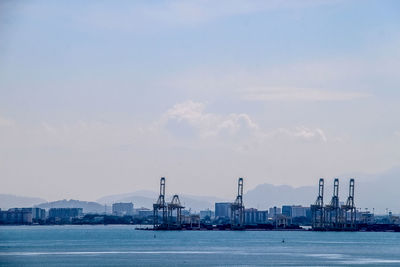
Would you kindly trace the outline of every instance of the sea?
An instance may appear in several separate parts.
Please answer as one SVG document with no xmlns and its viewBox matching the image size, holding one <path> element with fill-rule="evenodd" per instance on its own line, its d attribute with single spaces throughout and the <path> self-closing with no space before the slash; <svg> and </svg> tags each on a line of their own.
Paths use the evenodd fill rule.
<svg viewBox="0 0 400 267">
<path fill-rule="evenodd" d="M 0 226 L 0 266 L 157 266 L 357 266 L 361 265 L 372 266 L 400 266 L 400 233 L 388 232 L 323 232 L 301 231 L 153 231 L 135 230 L 135 226 L 127 225 L 101 225 L 97 226 L 81 225 L 67 225 L 63 226 Z"/>
</svg>

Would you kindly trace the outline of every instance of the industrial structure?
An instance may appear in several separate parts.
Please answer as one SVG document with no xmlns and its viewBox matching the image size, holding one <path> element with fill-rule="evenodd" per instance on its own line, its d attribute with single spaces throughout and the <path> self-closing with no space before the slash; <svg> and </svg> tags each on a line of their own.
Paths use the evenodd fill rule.
<svg viewBox="0 0 400 267">
<path fill-rule="evenodd" d="M 346 204 L 341 206 L 343 222 L 344 223 L 343 228 L 346 229 L 355 229 L 356 213 L 356 208 L 354 202 L 354 187 L 355 183 L 354 179 L 350 179 L 349 188 L 349 194 L 347 199 Z"/>
<path fill-rule="evenodd" d="M 329 229 L 340 229 L 341 218 L 340 217 L 341 213 L 339 201 L 339 180 L 340 179 L 336 178 L 334 180 L 334 184 L 333 193 L 330 204 L 326 205 L 325 208 L 325 220 L 326 218 L 325 226 Z"/>
<path fill-rule="evenodd" d="M 181 229 L 182 221 L 182 209 L 185 207 L 181 205 L 178 195 L 174 195 L 170 203 L 168 203 L 167 207 L 168 211 L 167 222 L 167 229 L 171 230 L 173 229 L 177 230 Z"/>
<path fill-rule="evenodd" d="M 153 204 L 153 228 L 159 230 L 177 230 L 181 229 L 182 219 L 182 209 L 185 207 L 181 205 L 180 200 L 178 195 L 174 195 L 170 203 L 166 203 L 165 198 L 165 177 L 161 177 L 160 182 L 160 193 L 156 203 Z"/>
<path fill-rule="evenodd" d="M 157 229 L 166 228 L 167 222 L 167 206 L 165 202 L 165 177 L 161 177 L 160 182 L 160 193 L 157 202 L 153 204 L 153 225 L 154 229 Z M 159 220 L 159 213 L 161 210 L 161 223 Z"/>
<path fill-rule="evenodd" d="M 238 191 L 237 196 L 234 202 L 232 203 L 231 208 L 231 229 L 235 230 L 239 230 L 244 229 L 245 223 L 245 219 L 244 215 L 245 211 L 245 208 L 243 204 L 243 178 L 239 178 L 238 181 Z"/>
<path fill-rule="evenodd" d="M 356 208 L 354 202 L 354 187 L 355 183 L 353 177 L 349 183 L 349 194 L 345 205 L 340 205 L 339 198 L 339 179 L 337 178 L 334 179 L 333 193 L 330 203 L 324 206 L 324 180 L 322 177 L 319 181 L 319 190 L 317 198 L 315 202 L 311 207 L 312 217 L 312 229 L 319 231 L 340 231 L 344 230 L 348 231 L 352 231 L 356 229 Z"/>
<path fill-rule="evenodd" d="M 350 179 L 349 188 L 349 194 L 345 204 L 340 205 L 339 196 L 339 179 L 335 177 L 333 185 L 333 193 L 329 204 L 324 204 L 324 178 L 319 178 L 318 195 L 314 204 L 310 206 L 311 214 L 312 229 L 318 231 L 353 231 L 357 229 L 356 220 L 356 208 L 354 202 L 355 183 L 354 179 Z M 185 224 L 190 224 L 191 229 L 195 221 L 195 225 L 199 225 L 197 220 L 188 220 L 189 217 L 183 216 L 182 211 L 184 207 L 181 203 L 178 195 L 173 195 L 171 202 L 166 202 L 165 189 L 166 181 L 164 176 L 160 180 L 160 193 L 156 203 L 153 204 L 153 229 L 158 230 L 180 230 L 186 227 Z M 216 218 L 227 218 L 227 225 L 229 229 L 229 220 L 231 230 L 242 230 L 246 229 L 246 225 L 245 221 L 247 216 L 250 223 L 260 222 L 261 224 L 267 220 L 257 220 L 254 211 L 250 209 L 246 212 L 243 200 L 243 178 L 238 178 L 237 195 L 233 203 L 216 203 Z M 273 219 L 276 227 L 283 225 L 286 227 L 287 223 L 278 222 L 280 217 L 284 218 L 293 217 L 292 208 L 297 206 L 290 206 L 290 216 L 283 216 L 280 211 L 276 207 L 269 217 L 274 214 Z M 302 216 L 307 217 L 305 208 L 299 206 L 303 210 Z M 267 212 L 265 217 L 268 217 Z"/>
<path fill-rule="evenodd" d="M 324 195 L 324 179 L 320 177 L 319 184 L 319 192 L 316 200 L 314 205 L 311 205 L 312 219 L 312 225 L 313 229 L 322 229 L 324 226 L 324 199 L 323 201 Z"/>
<path fill-rule="evenodd" d="M 178 195 L 173 195 L 171 202 L 166 202 L 166 198 L 165 191 L 166 181 L 165 177 L 161 177 L 160 182 L 160 192 L 157 201 L 153 205 L 153 229 L 158 230 L 181 230 L 183 223 L 186 223 L 186 217 L 181 214 L 184 207 L 181 203 Z M 241 230 L 245 229 L 245 208 L 243 202 L 243 178 L 238 178 L 238 185 L 236 200 L 232 203 L 217 203 L 220 204 L 227 204 L 226 214 L 223 215 L 230 217 L 230 225 L 232 230 Z M 189 220 L 191 225 L 193 225 L 193 221 L 197 222 L 194 217 L 193 220 Z"/>
</svg>

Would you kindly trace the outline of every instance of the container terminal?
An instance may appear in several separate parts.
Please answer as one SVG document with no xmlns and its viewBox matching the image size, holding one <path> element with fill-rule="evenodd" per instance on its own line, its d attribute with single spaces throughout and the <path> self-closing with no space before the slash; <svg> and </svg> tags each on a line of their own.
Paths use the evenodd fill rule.
<svg viewBox="0 0 400 267">
<path fill-rule="evenodd" d="M 324 179 L 320 177 L 318 187 L 318 194 L 315 203 L 310 206 L 311 214 L 311 227 L 301 227 L 298 225 L 288 225 L 284 218 L 277 217 L 270 223 L 252 225 L 246 224 L 245 217 L 245 208 L 243 198 L 243 193 L 244 179 L 239 177 L 237 187 L 237 195 L 235 199 L 232 203 L 228 203 L 230 212 L 230 223 L 214 225 L 201 223 L 200 217 L 196 215 L 189 216 L 188 220 L 183 221 L 182 211 L 185 207 L 181 203 L 178 195 L 173 195 L 172 200 L 167 203 L 165 194 L 166 184 L 166 180 L 164 176 L 160 180 L 160 189 L 158 199 L 153 205 L 153 228 L 140 228 L 146 230 L 248 230 L 293 230 L 300 231 L 304 230 L 319 231 L 385 231 L 400 232 L 400 226 L 395 224 L 378 224 L 356 221 L 357 211 L 354 200 L 355 196 L 355 178 L 349 179 L 348 194 L 346 202 L 342 204 L 339 199 L 339 179 L 335 177 L 333 187 L 333 194 L 328 204 L 324 204 Z"/>
</svg>

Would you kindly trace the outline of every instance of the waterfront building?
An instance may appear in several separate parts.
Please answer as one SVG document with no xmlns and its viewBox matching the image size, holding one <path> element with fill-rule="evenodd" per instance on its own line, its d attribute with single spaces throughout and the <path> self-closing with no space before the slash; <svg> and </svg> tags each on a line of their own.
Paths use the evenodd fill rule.
<svg viewBox="0 0 400 267">
<path fill-rule="evenodd" d="M 143 208 L 137 211 L 138 212 L 138 216 L 141 218 L 153 217 L 153 210 L 147 209 L 148 208 Z M 160 212 L 159 217 L 160 215 L 162 216 Z"/>
<path fill-rule="evenodd" d="M 290 205 L 283 205 L 282 208 L 282 215 L 285 215 L 287 217 L 292 217 L 292 206 Z"/>
<path fill-rule="evenodd" d="M 232 203 L 228 202 L 221 202 L 219 203 L 215 203 L 215 217 L 218 218 L 230 218 L 231 216 L 231 207 Z"/>
<path fill-rule="evenodd" d="M 310 207 L 296 206 L 292 206 L 292 216 L 291 216 L 292 218 L 301 217 L 307 217 L 307 213 L 310 209 Z"/>
<path fill-rule="evenodd" d="M 46 213 L 45 209 L 37 208 L 30 208 L 32 212 L 32 218 L 33 222 L 41 222 L 45 220 L 46 218 Z"/>
<path fill-rule="evenodd" d="M 213 219 L 215 214 L 214 212 L 208 209 L 206 210 L 204 210 L 200 211 L 200 219 L 203 220 L 207 218 L 209 219 Z"/>
<path fill-rule="evenodd" d="M 276 227 L 286 227 L 288 225 L 289 221 L 287 217 L 285 215 L 281 214 L 276 214 L 273 220 L 273 225 Z"/>
<path fill-rule="evenodd" d="M 369 211 L 357 211 L 355 217 L 356 215 L 356 221 L 360 223 L 371 224 L 375 223 L 375 219 L 374 214 Z"/>
<path fill-rule="evenodd" d="M 83 209 L 81 208 L 51 208 L 49 211 L 49 218 L 57 218 L 63 220 L 71 220 L 72 218 L 81 217 L 83 213 Z"/>
<path fill-rule="evenodd" d="M 32 222 L 32 209 L 22 208 L 13 208 L 6 211 L 0 211 L 0 224 L 31 224 Z"/>
<path fill-rule="evenodd" d="M 268 211 L 259 211 L 258 209 L 252 208 L 248 208 L 250 209 L 245 209 L 245 222 L 247 225 L 256 224 L 263 224 L 268 222 Z"/>
<path fill-rule="evenodd" d="M 254 208 L 248 208 L 250 209 L 245 209 L 245 222 L 247 225 L 252 224 L 256 224 L 257 222 L 257 214 L 258 210 Z"/>
<path fill-rule="evenodd" d="M 191 228 L 200 228 L 200 216 L 196 214 L 191 214 L 187 215 L 182 215 L 182 224 L 190 225 Z"/>
<path fill-rule="evenodd" d="M 121 203 L 114 203 L 112 206 L 112 211 L 113 215 L 120 216 L 129 215 L 133 215 L 133 211 L 134 207 L 133 203 L 129 202 L 130 203 L 125 203 L 119 202 Z"/>
<path fill-rule="evenodd" d="M 289 218 L 306 217 L 308 217 L 308 213 L 310 212 L 310 207 L 304 207 L 300 205 L 286 205 L 282 206 L 282 215 L 284 215 Z"/>
<path fill-rule="evenodd" d="M 282 214 L 281 208 L 279 208 L 275 206 L 271 208 L 269 208 L 269 214 L 268 212 L 269 218 L 274 219 L 276 218 L 274 217 L 278 217 L 277 216 Z"/>
</svg>

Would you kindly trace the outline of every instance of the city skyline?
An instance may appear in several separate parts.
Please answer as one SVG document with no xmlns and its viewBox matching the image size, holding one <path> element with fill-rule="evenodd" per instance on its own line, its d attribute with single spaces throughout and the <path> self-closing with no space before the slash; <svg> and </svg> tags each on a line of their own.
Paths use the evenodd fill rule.
<svg viewBox="0 0 400 267">
<path fill-rule="evenodd" d="M 362 182 L 400 167 L 400 74 L 399 2 L 395 1 L 314 1 L 292 1 L 223 1 L 216 3 L 205 1 L 182 2 L 176 1 L 102 3 L 73 1 L 0 2 L 0 175 L 2 183 L 0 193 L 40 197 L 51 200 L 68 198 L 94 200 L 102 196 L 144 190 L 156 190 L 159 177 L 166 176 L 170 187 L 180 194 L 209 195 L 232 199 L 237 177 L 246 177 L 245 191 L 265 183 L 277 185 L 314 186 L 318 178 L 353 177 Z M 392 187 L 400 186 L 400 182 L 393 181 Z"/>
<path fill-rule="evenodd" d="M 7 194 L 0 194 L 0 208 L 5 209 L 23 206 L 31 206 L 44 205 L 44 207 L 55 205 L 68 206 L 66 207 L 81 205 L 94 205 L 94 210 L 103 210 L 103 205 L 111 205 L 121 202 L 131 202 L 140 207 L 151 208 L 158 194 L 155 189 L 151 190 L 142 190 L 126 193 L 103 196 L 94 200 L 89 200 L 86 198 L 77 200 L 71 199 L 68 202 L 66 198 L 51 201 L 41 198 L 32 198 Z M 389 212 L 396 214 L 400 212 L 397 205 L 398 195 L 397 188 L 389 186 L 396 180 L 399 174 L 399 169 L 395 169 L 390 172 L 383 174 L 379 180 L 375 180 L 371 177 L 364 177 L 367 182 L 363 181 L 359 182 L 355 178 L 355 195 L 353 199 L 357 206 L 357 209 L 364 210 L 368 210 L 378 214 L 385 214 Z M 316 192 L 318 192 L 318 186 L 305 186 L 296 188 L 291 186 L 285 185 L 260 184 L 253 188 L 243 190 L 244 196 L 244 207 L 249 208 L 266 209 L 273 206 L 292 205 L 298 205 L 309 206 L 316 201 Z M 186 208 L 196 211 L 212 208 L 214 202 L 230 202 L 234 197 L 234 192 L 227 198 L 209 195 L 191 195 L 184 192 L 179 192 L 174 189 L 167 186 L 165 202 L 170 200 L 175 195 L 179 195 L 183 204 Z M 354 179 L 348 179 L 338 178 L 339 184 L 339 188 L 338 195 L 340 203 L 344 203 L 349 195 L 349 182 Z M 327 179 L 321 178 L 325 180 L 325 197 L 329 200 L 332 196 L 333 191 L 334 179 Z M 382 196 L 376 197 L 382 191 L 386 193 Z"/>
</svg>

